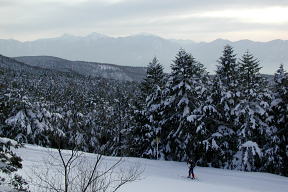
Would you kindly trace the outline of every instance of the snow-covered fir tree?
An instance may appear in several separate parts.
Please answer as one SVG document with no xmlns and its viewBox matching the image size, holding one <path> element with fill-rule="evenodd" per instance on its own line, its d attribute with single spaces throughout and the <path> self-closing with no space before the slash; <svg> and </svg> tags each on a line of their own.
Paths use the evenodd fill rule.
<svg viewBox="0 0 288 192">
<path fill-rule="evenodd" d="M 185 160 L 192 155 L 195 151 L 194 147 L 198 144 L 196 140 L 196 132 L 195 127 L 188 118 L 191 114 L 191 112 L 198 108 L 201 104 L 202 94 L 206 91 L 205 82 L 206 71 L 203 65 L 195 60 L 191 55 L 181 48 L 171 66 L 172 71 L 163 94 L 164 95 L 163 104 L 163 118 L 160 123 L 162 128 L 161 136 L 161 140 L 163 147 L 163 151 L 166 159 L 181 160 Z"/>
<path fill-rule="evenodd" d="M 288 152 L 287 154 L 288 148 L 288 75 L 284 68 L 281 64 L 274 76 L 275 87 L 273 91 L 274 93 L 273 97 L 273 101 L 271 102 L 271 106 L 268 121 L 270 126 L 269 131 L 267 135 L 269 139 L 268 143 L 264 152 L 265 160 L 266 158 L 264 169 L 265 170 L 283 175 L 288 176 Z"/>
<path fill-rule="evenodd" d="M 235 151 L 235 131 L 234 120 L 235 116 L 232 112 L 239 98 L 238 84 L 239 78 L 239 72 L 238 65 L 236 61 L 236 57 L 231 46 L 227 45 L 224 48 L 222 56 L 219 59 L 215 77 L 213 78 L 213 82 L 210 86 L 205 98 L 202 102 L 201 106 L 192 119 L 196 121 L 200 125 L 199 128 L 203 133 L 201 141 L 204 146 L 204 150 L 200 162 L 203 165 L 209 165 L 215 167 L 221 167 L 230 168 L 231 163 L 233 156 L 233 151 Z"/>
<path fill-rule="evenodd" d="M 138 150 L 141 151 L 140 157 L 141 156 L 148 158 L 157 158 L 158 152 L 162 150 L 157 147 L 160 140 L 161 126 L 160 128 L 159 122 L 161 118 L 160 110 L 161 108 L 162 92 L 164 85 L 164 80 L 165 76 L 163 71 L 163 67 L 155 56 L 149 64 L 147 68 L 146 76 L 141 85 L 141 94 L 140 98 L 142 99 L 142 104 L 136 115 L 139 128 L 136 128 L 137 134 L 135 135 L 138 143 L 139 143 Z"/>
<path fill-rule="evenodd" d="M 141 88 L 143 95 L 147 96 L 145 97 L 145 101 L 146 100 L 148 96 L 154 92 L 157 87 L 158 87 L 162 88 L 164 84 L 164 79 L 165 75 L 163 71 L 163 66 L 160 64 L 158 59 L 156 58 L 158 57 L 154 57 L 147 67 L 146 77 L 145 78 L 141 84 Z"/>
<path fill-rule="evenodd" d="M 233 163 L 234 168 L 241 170 L 250 171 L 255 171 L 260 170 L 263 155 L 262 151 L 263 147 L 266 142 L 266 131 L 268 127 L 266 120 L 268 117 L 269 100 L 272 98 L 267 88 L 267 82 L 265 78 L 263 78 L 259 72 L 261 68 L 259 65 L 259 61 L 250 53 L 247 50 L 240 60 L 239 67 L 240 83 L 239 81 L 240 95 L 240 99 L 235 108 L 233 113 L 235 114 L 235 126 L 237 127 L 238 145 L 238 150 L 234 156 Z"/>
<path fill-rule="evenodd" d="M 160 143 L 161 126 L 160 125 L 161 115 L 161 111 L 162 93 L 164 86 L 165 75 L 164 74 L 162 65 L 159 62 L 155 56 L 152 61 L 149 65 L 147 69 L 147 75 L 144 81 L 144 86 L 145 84 L 150 86 L 147 92 L 148 94 L 145 101 L 145 106 L 144 113 L 147 120 L 147 124 L 145 126 L 147 129 L 146 137 L 148 141 L 148 145 L 143 155 L 152 158 L 163 158 L 162 149 L 158 147 L 161 146 Z"/>
</svg>

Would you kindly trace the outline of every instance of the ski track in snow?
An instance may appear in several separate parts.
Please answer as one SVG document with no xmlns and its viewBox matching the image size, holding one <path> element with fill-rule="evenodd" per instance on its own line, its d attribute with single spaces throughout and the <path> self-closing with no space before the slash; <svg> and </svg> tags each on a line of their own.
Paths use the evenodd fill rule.
<svg viewBox="0 0 288 192">
<path fill-rule="evenodd" d="M 119 191 L 124 192 L 176 192 L 180 190 L 183 191 L 212 192 L 288 192 L 288 177 L 284 177 L 267 173 L 244 172 L 212 168 L 196 167 L 194 170 L 196 177 L 200 180 L 191 180 L 187 178 L 188 170 L 186 163 L 181 162 L 149 160 L 138 158 L 125 158 L 124 166 L 134 164 L 141 164 L 141 169 L 145 169 L 140 180 L 123 186 Z M 25 145 L 25 147 L 15 150 L 23 159 L 23 169 L 18 172 L 24 175 L 32 175 L 31 171 L 33 166 L 39 166 L 48 155 L 47 151 L 52 149 L 47 149 L 42 147 L 31 145 Z M 114 162 L 118 159 L 115 157 L 104 157 L 106 163 Z M 92 159 L 96 156 L 92 154 L 86 153 L 87 157 Z"/>
</svg>

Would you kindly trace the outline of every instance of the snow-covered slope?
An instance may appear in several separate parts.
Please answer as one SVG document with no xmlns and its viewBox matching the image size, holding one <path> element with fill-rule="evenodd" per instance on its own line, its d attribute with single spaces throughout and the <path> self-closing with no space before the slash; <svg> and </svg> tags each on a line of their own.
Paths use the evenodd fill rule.
<svg viewBox="0 0 288 192">
<path fill-rule="evenodd" d="M 124 186 L 120 191 L 123 192 L 175 192 L 182 191 L 186 192 L 190 191 L 203 192 L 288 192 L 288 178 L 266 173 L 256 173 L 235 171 L 212 168 L 195 167 L 195 174 L 199 180 L 191 180 L 185 177 L 187 174 L 187 167 L 185 163 L 178 162 L 164 161 L 149 160 L 137 158 L 126 158 L 124 165 L 128 166 L 134 163 L 138 163 L 145 171 L 143 172 L 141 180 Z M 17 152 L 23 159 L 24 168 L 20 172 L 25 175 L 31 175 L 31 171 L 33 167 L 41 165 L 44 159 L 48 157 L 47 149 L 38 146 L 26 145 L 26 147 L 17 150 Z M 104 162 L 114 162 L 118 159 L 114 157 L 105 157 Z M 95 154 L 87 154 L 87 157 L 91 159 L 95 158 Z"/>
</svg>

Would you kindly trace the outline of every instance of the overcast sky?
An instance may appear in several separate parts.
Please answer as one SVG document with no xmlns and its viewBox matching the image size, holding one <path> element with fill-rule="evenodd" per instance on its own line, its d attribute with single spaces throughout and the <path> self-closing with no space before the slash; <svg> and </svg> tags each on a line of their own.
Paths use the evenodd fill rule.
<svg viewBox="0 0 288 192">
<path fill-rule="evenodd" d="M 144 32 L 161 36 L 165 38 L 184 39 L 190 39 L 196 41 L 209 41 L 221 38 L 232 40 L 248 39 L 259 41 L 268 41 L 274 39 L 283 39 L 288 40 L 288 0 L 181 0 L 0 0 L 0 39 L 12 38 L 24 41 L 57 36 L 61 35 L 65 33 L 82 36 L 94 32 L 102 33 L 108 35 L 115 36 L 124 36 Z"/>
</svg>

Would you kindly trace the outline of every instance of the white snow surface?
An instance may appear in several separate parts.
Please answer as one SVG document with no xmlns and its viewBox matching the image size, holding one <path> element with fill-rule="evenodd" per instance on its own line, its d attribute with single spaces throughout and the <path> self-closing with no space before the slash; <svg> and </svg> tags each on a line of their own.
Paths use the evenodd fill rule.
<svg viewBox="0 0 288 192">
<path fill-rule="evenodd" d="M 186 178 L 188 170 L 186 163 L 182 162 L 178 162 L 157 160 L 150 160 L 138 158 L 125 158 L 124 166 L 128 166 L 134 163 L 139 164 L 144 170 L 140 180 L 123 186 L 119 191 L 122 192 L 176 192 L 180 191 L 215 192 L 288 192 L 288 177 L 284 177 L 276 175 L 265 173 L 245 172 L 228 170 L 213 168 L 196 167 L 194 170 L 196 176 L 199 180 L 193 180 Z M 25 145 L 25 147 L 15 150 L 23 159 L 23 169 L 19 171 L 23 176 L 32 175 L 31 171 L 32 167 L 41 165 L 44 159 L 48 157 L 47 149 L 42 147 L 30 145 Z M 116 162 L 117 157 L 105 157 L 105 161 L 110 162 Z M 95 154 L 87 154 L 87 158 L 95 159 Z"/>
<path fill-rule="evenodd" d="M 3 137 L 0 137 L 0 143 L 7 144 L 9 142 L 12 144 L 10 145 L 16 146 L 18 144 L 17 141 L 7 138 Z"/>
</svg>

